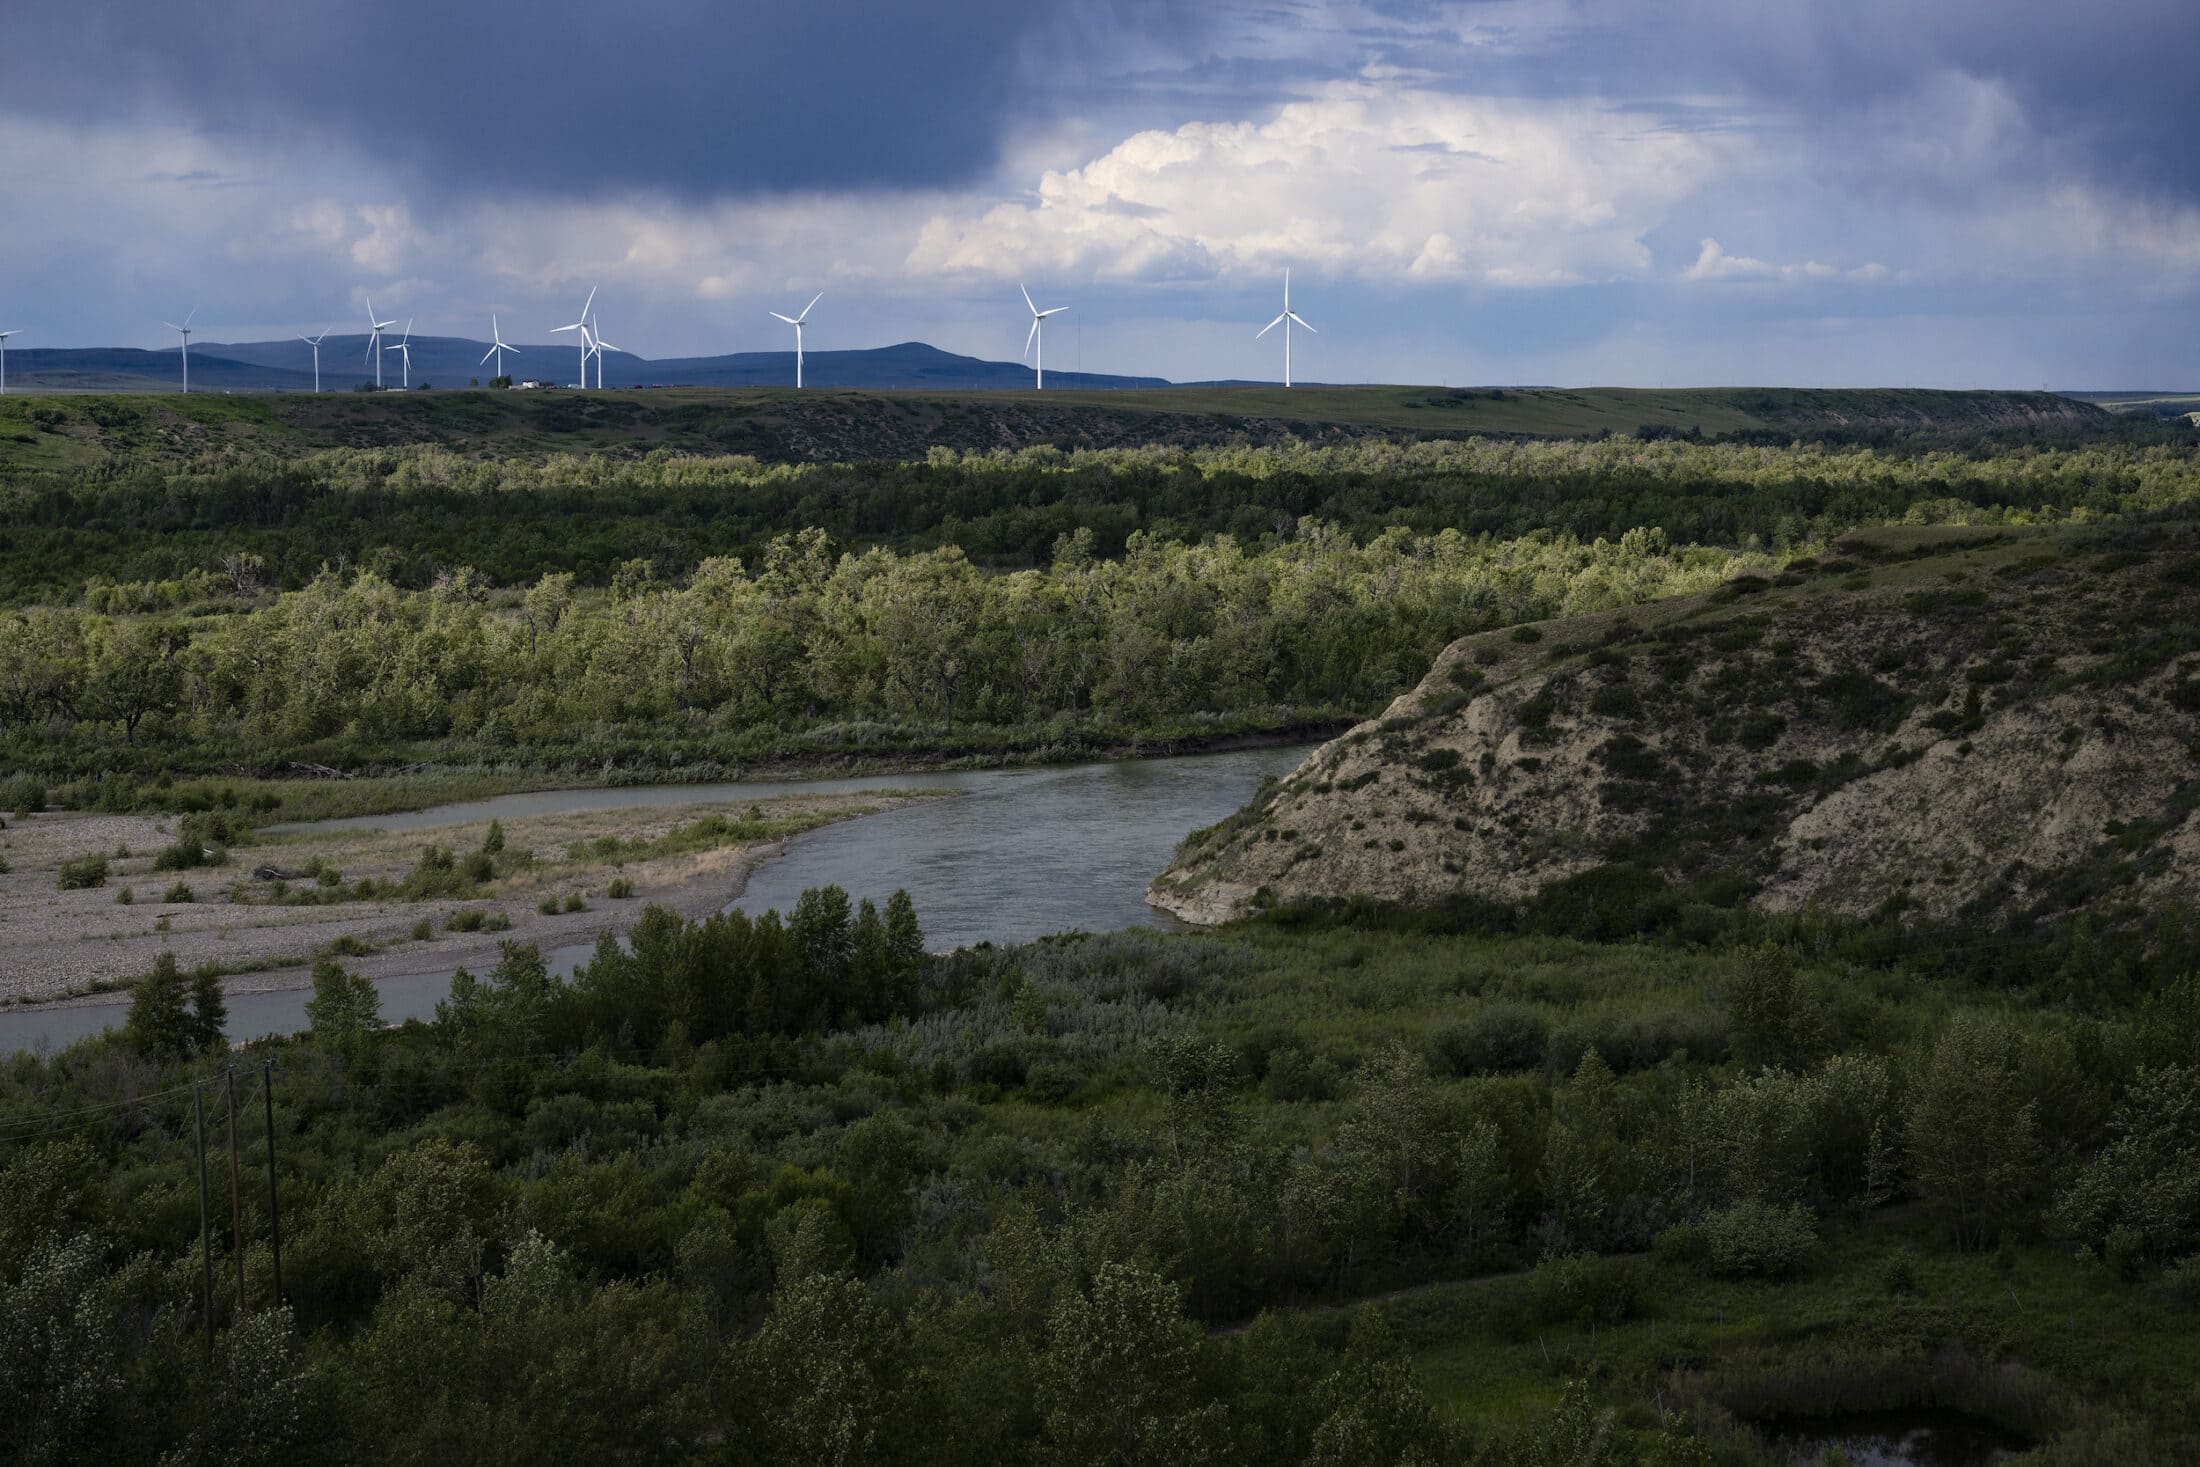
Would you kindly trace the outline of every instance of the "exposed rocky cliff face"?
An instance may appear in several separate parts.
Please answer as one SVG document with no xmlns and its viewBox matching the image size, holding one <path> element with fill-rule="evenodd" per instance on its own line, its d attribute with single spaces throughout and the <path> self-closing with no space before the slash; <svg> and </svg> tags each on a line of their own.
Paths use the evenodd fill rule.
<svg viewBox="0 0 2200 1467">
<path fill-rule="evenodd" d="M 1853 536 L 1823 563 L 1799 562 L 1774 582 L 1745 576 L 1710 596 L 1478 635 L 1450 646 L 1418 688 L 1315 754 L 1239 816 L 1188 839 L 1148 899 L 1192 921 L 1215 922 L 1267 905 L 1357 897 L 1412 906 L 1461 899 L 1511 905 L 1645 893 L 1674 906 L 1695 902 L 1998 922 L 2082 909 L 2114 921 L 2200 897 L 2200 526 L 2185 521 L 2133 527 L 1994 532 L 1880 531 Z"/>
</svg>

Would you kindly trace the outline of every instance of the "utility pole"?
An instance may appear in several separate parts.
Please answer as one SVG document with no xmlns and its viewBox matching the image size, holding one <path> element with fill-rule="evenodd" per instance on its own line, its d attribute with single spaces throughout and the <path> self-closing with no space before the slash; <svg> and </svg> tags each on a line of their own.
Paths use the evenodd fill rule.
<svg viewBox="0 0 2200 1467">
<path fill-rule="evenodd" d="M 229 1173 L 232 1210 L 233 1238 L 233 1254 L 238 1318 L 242 1318 L 246 1311 L 244 1249 L 237 1149 L 237 1133 L 233 1067 L 225 1072 L 228 1131 Z"/>
<path fill-rule="evenodd" d="M 206 1140 L 202 1098 L 202 1082 L 194 1082 L 194 1115 L 196 1131 L 204 1295 L 204 1325 L 207 1355 L 211 1358 L 214 1344 L 213 1277 L 210 1246 L 208 1186 L 206 1174 Z"/>
<path fill-rule="evenodd" d="M 284 1303 L 280 1258 L 281 1244 L 277 1182 L 275 1138 L 272 1105 L 272 1059 L 263 1060 L 263 1095 L 266 1130 L 269 1205 L 274 1299 L 278 1309 Z"/>
</svg>

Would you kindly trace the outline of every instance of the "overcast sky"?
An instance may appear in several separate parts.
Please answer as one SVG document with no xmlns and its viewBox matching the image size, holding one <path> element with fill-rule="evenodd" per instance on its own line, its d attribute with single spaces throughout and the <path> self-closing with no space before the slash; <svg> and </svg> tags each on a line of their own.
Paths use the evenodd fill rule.
<svg viewBox="0 0 2200 1467">
<path fill-rule="evenodd" d="M 1193 378 L 1280 374 L 1276 337 L 1253 341 L 1293 269 L 1293 304 L 1321 333 L 1297 343 L 1301 380 L 2187 387 L 2200 383 L 2200 7 L 2191 0 L 2099 0 L 2085 8 L 2023 0 L 1362 0 L 1094 0 L 628 0 L 371 0 L 10 0 L 0 117 L 0 325 L 29 328 L 14 345 L 171 345 L 158 323 L 197 306 L 206 341 L 361 328 L 367 299 L 425 333 L 485 337 L 493 309 L 513 342 L 543 341 L 595 285 L 606 336 L 645 357 L 787 347 L 791 333 L 767 317 L 825 291 L 807 339 L 813 351 L 915 340 L 1013 359 L 1027 330 L 1016 283 L 1072 313 L 1049 324 L 1050 365 Z"/>
</svg>

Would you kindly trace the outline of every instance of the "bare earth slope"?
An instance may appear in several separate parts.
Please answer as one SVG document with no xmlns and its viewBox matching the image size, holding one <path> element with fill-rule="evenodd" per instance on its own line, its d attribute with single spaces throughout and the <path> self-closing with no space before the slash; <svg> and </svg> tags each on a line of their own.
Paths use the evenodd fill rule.
<svg viewBox="0 0 2200 1467">
<path fill-rule="evenodd" d="M 1416 690 L 1316 753 L 1245 812 L 1188 839 L 1148 900 L 1192 921 L 1217 922 L 1265 905 L 1366 897 L 1411 907 L 1458 899 L 1513 905 L 1661 894 L 1669 902 L 1753 900 L 1770 909 L 2002 921 L 2082 908 L 2105 921 L 2200 897 L 2200 524 L 2187 521 L 2091 530 L 1862 532 L 1822 563 L 1799 562 L 1775 582 L 1744 576 L 1709 596 L 1471 637 L 1450 646 Z"/>
</svg>

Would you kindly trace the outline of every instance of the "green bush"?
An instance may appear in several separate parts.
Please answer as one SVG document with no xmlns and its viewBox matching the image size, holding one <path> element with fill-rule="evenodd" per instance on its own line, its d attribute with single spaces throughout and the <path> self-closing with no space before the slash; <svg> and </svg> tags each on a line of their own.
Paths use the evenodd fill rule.
<svg viewBox="0 0 2200 1467">
<path fill-rule="evenodd" d="M 1527 1304 L 1533 1321 L 1540 1324 L 1575 1323 L 1615 1324 L 1639 1317 L 1648 1309 L 1649 1291 L 1645 1270 L 1640 1259 L 1578 1252 L 1545 1254 L 1529 1275 Z"/>
<path fill-rule="evenodd" d="M 2163 1292 L 2176 1301 L 2189 1307 L 2200 1307 L 2200 1255 L 2193 1255 L 2170 1265 L 2163 1271 L 2159 1281 Z"/>
<path fill-rule="evenodd" d="M 485 914 L 481 909 L 467 908 L 452 912 L 445 920 L 445 930 L 456 932 L 473 932 L 481 930 L 484 923 Z"/>
<path fill-rule="evenodd" d="M 104 886 L 108 880 L 109 866 L 107 856 L 94 854 L 63 862 L 59 868 L 58 890 L 90 889 Z"/>
<path fill-rule="evenodd" d="M 20 818 L 43 811 L 48 802 L 48 791 L 43 781 L 31 775 L 17 775 L 0 784 L 0 808 L 11 810 Z"/>
<path fill-rule="evenodd" d="M 606 886 L 606 896 L 613 899 L 627 899 L 634 895 L 634 883 L 628 878 L 622 876 L 613 878 Z"/>
<path fill-rule="evenodd" d="M 1454 1077 L 1508 1074 L 1543 1067 L 1549 1042 L 1549 1025 L 1539 1012 L 1523 1004 L 1490 1001 L 1479 1006 L 1468 1018 L 1437 1031 L 1430 1041 L 1432 1067 Z"/>
<path fill-rule="evenodd" d="M 195 901 L 195 895 L 192 888 L 187 884 L 179 881 L 167 889 L 162 900 L 168 903 L 190 903 Z"/>
<path fill-rule="evenodd" d="M 120 905 L 132 905 L 135 901 L 134 889 L 128 885 L 118 890 L 115 901 Z"/>
<path fill-rule="evenodd" d="M 1817 1243 L 1817 1219 L 1799 1202 L 1782 1207 L 1756 1200 L 1746 1200 L 1708 1214 L 1700 1224 L 1708 1266 L 1713 1272 L 1730 1277 L 1788 1278 L 1798 1273 Z"/>
</svg>

